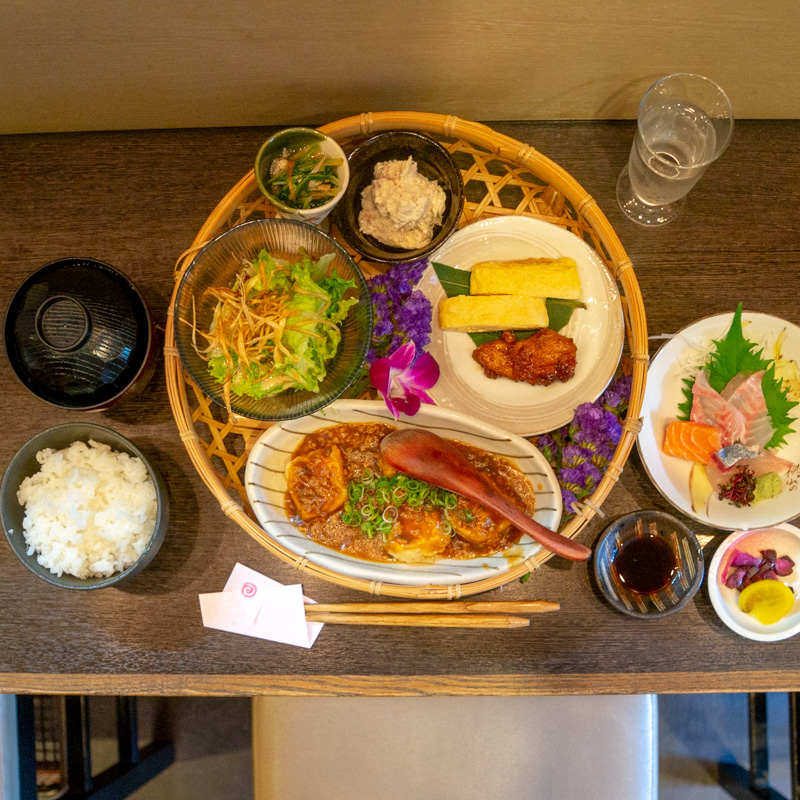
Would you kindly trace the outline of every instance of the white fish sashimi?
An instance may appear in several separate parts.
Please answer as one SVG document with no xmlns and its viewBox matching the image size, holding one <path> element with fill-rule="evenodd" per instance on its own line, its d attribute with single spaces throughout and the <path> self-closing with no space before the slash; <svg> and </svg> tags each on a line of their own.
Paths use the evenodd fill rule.
<svg viewBox="0 0 800 800">
<path fill-rule="evenodd" d="M 727 470 L 720 470 L 718 466 L 712 462 L 706 468 L 708 477 L 713 487 L 718 490 L 721 485 L 725 483 L 742 467 L 746 467 L 751 470 L 756 478 L 768 473 L 773 472 L 784 474 L 793 466 L 792 462 L 765 451 L 755 458 L 744 459 L 738 462 Z"/>
<path fill-rule="evenodd" d="M 761 448 L 765 447 L 773 437 L 775 430 L 771 423 L 762 389 L 762 380 L 764 373 L 763 369 L 742 380 L 740 375 L 733 379 L 723 391 L 721 396 L 740 412 L 745 424 L 744 436 L 740 441 L 747 446 Z"/>
<path fill-rule="evenodd" d="M 690 416 L 690 420 L 699 424 L 712 425 L 720 431 L 723 447 L 736 442 L 743 442 L 746 431 L 746 422 L 740 410 L 727 401 L 709 385 L 708 379 L 704 370 L 700 370 L 696 376 L 693 388 L 693 402 Z"/>
</svg>

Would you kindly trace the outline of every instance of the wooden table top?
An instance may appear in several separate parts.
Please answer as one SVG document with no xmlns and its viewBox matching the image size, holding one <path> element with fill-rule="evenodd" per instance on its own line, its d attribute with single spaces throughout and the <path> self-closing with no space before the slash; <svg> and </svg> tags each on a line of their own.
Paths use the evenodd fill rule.
<svg viewBox="0 0 800 800">
<path fill-rule="evenodd" d="M 589 566 L 552 559 L 524 584 L 516 582 L 480 599 L 546 599 L 561 602 L 561 612 L 534 617 L 530 628 L 494 631 L 326 627 L 311 651 L 202 628 L 197 594 L 220 591 L 236 561 L 287 584 L 302 580 L 306 593 L 322 603 L 367 600 L 367 596 L 300 574 L 264 550 L 224 515 L 193 469 L 171 417 L 162 363 L 145 394 L 93 415 L 57 410 L 32 397 L 14 376 L 3 351 L 0 360 L 4 429 L 0 441 L 0 470 L 27 439 L 55 423 L 90 420 L 114 428 L 137 443 L 169 480 L 171 520 L 167 539 L 151 566 L 117 588 L 77 593 L 52 587 L 29 573 L 4 541 L 0 543 L 0 692 L 214 694 L 302 693 L 311 694 L 463 694 L 697 692 L 800 689 L 800 638 L 766 645 L 739 638 L 718 620 L 703 587 L 689 608 L 658 621 L 641 621 L 619 614 L 601 597 Z M 173 266 L 220 199 L 249 169 L 267 128 L 0 136 L 0 306 L 4 312 L 15 289 L 32 270 L 61 256 L 91 256 L 117 266 L 139 286 L 163 331 L 171 291 Z M 643 229 L 624 218 L 615 201 L 615 178 L 628 157 L 634 123 L 497 123 L 494 129 L 531 144 L 569 171 L 601 205 L 632 259 L 642 291 L 650 335 L 672 332 L 703 316 L 733 310 L 740 299 L 748 310 L 766 312 L 799 324 L 800 247 L 796 231 L 800 167 L 800 121 L 739 121 L 730 147 L 691 192 L 682 217 L 658 230 Z M 673 511 L 650 483 L 635 450 L 603 508 L 607 519 L 596 518 L 579 538 L 591 546 L 610 519 L 642 507 Z M 716 535 L 705 551 L 708 562 L 722 535 L 694 524 L 696 532 Z"/>
</svg>

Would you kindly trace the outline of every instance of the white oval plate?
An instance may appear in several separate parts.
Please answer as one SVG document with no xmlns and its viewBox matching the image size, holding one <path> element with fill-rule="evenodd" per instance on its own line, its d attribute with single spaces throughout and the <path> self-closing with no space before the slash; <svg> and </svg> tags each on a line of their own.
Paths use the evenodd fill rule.
<svg viewBox="0 0 800 800">
<path fill-rule="evenodd" d="M 784 489 L 778 496 L 749 507 L 739 508 L 713 495 L 708 505 L 708 511 L 692 509 L 689 485 L 690 461 L 663 454 L 661 447 L 665 428 L 668 422 L 676 418 L 678 406 L 683 399 L 681 382 L 705 361 L 703 356 L 712 346 L 712 340 L 723 339 L 729 328 L 734 314 L 726 313 L 699 320 L 681 331 L 663 345 L 650 363 L 641 413 L 644 425 L 637 439 L 637 446 L 647 473 L 658 490 L 675 508 L 700 523 L 723 530 L 741 530 L 771 527 L 796 517 L 800 512 L 800 466 L 800 433 L 789 434 L 785 445 L 775 452 L 780 457 L 792 461 L 795 465 L 783 479 Z M 745 337 L 764 349 L 764 358 L 773 358 L 772 347 L 782 331 L 787 330 L 782 349 L 783 357 L 797 360 L 800 356 L 800 328 L 786 321 L 761 313 L 743 312 L 742 320 Z M 800 421 L 793 426 L 800 431 Z"/>
<path fill-rule="evenodd" d="M 779 641 L 793 636 L 800 632 L 800 535 L 800 530 L 788 523 L 762 530 L 739 531 L 727 537 L 717 549 L 710 565 L 708 576 L 709 595 L 714 609 L 725 625 L 742 636 L 757 641 Z M 778 556 L 788 555 L 796 564 L 795 571 L 783 581 L 792 587 L 796 598 L 792 612 L 772 625 L 764 625 L 738 608 L 738 591 L 724 586 L 729 557 L 734 547 L 756 555 L 760 549 L 776 549 Z"/>
<path fill-rule="evenodd" d="M 550 431 L 570 422 L 578 405 L 596 400 L 616 372 L 624 342 L 624 320 L 617 286 L 600 258 L 590 246 L 571 232 L 553 224 L 532 218 L 507 216 L 478 221 L 456 232 L 428 259 L 469 271 L 476 262 L 490 260 L 572 257 L 577 265 L 582 287 L 582 300 L 588 307 L 575 310 L 568 324 L 560 333 L 573 339 L 577 346 L 577 367 L 571 381 L 538 387 L 504 378 L 490 379 L 472 356 L 476 346 L 467 333 L 441 330 L 438 324 L 438 303 L 446 297 L 432 266 L 423 274 L 418 287 L 431 302 L 433 309 L 431 344 L 426 348 L 439 363 L 441 374 L 431 393 L 438 405 L 466 413 L 522 436 L 531 436 Z"/>
<path fill-rule="evenodd" d="M 372 562 L 345 555 L 307 539 L 287 518 L 283 501 L 287 486 L 285 471 L 293 453 L 305 435 L 337 424 L 357 422 L 382 422 L 401 428 L 424 428 L 446 438 L 454 439 L 510 458 L 527 477 L 536 490 L 537 508 L 533 518 L 551 530 L 557 530 L 562 517 L 562 497 L 556 477 L 543 455 L 526 440 L 456 412 L 424 404 L 414 418 L 404 417 L 395 421 L 382 401 L 338 400 L 315 414 L 273 425 L 262 434 L 252 448 L 245 470 L 245 485 L 248 499 L 260 524 L 273 539 L 292 552 L 319 566 L 349 577 L 408 586 L 451 585 L 474 582 L 505 572 L 523 560 L 542 551 L 542 547 L 526 536 L 504 554 L 467 560 L 440 560 L 424 565 L 413 565 L 396 562 Z"/>
</svg>

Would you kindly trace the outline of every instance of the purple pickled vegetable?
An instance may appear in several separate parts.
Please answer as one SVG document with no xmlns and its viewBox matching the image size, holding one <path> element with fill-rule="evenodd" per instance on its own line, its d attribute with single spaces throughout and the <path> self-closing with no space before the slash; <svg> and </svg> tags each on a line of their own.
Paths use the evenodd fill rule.
<svg viewBox="0 0 800 800">
<path fill-rule="evenodd" d="M 733 567 L 758 565 L 760 561 L 758 557 L 735 549 L 733 557 L 729 565 Z"/>
<path fill-rule="evenodd" d="M 784 577 L 791 574 L 795 565 L 792 559 L 786 556 L 775 559 L 775 571 L 778 576 Z"/>
<path fill-rule="evenodd" d="M 778 580 L 782 577 L 786 577 L 792 574 L 795 564 L 792 559 L 787 556 L 778 557 L 775 549 L 767 549 L 760 551 L 761 558 L 745 552 L 734 549 L 728 565 L 728 574 L 725 580 L 725 587 L 741 591 L 751 584 L 761 580 Z"/>
<path fill-rule="evenodd" d="M 746 571 L 744 567 L 740 566 L 730 571 L 725 581 L 726 588 L 735 589 L 739 589 L 744 579 Z"/>
</svg>

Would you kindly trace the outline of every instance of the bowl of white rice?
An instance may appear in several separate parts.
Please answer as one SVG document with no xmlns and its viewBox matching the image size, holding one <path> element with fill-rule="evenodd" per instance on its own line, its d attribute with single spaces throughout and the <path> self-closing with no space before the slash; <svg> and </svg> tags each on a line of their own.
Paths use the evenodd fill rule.
<svg viewBox="0 0 800 800">
<path fill-rule="evenodd" d="M 33 572 L 51 584 L 72 589 L 92 589 L 110 586 L 139 572 L 153 559 L 164 538 L 168 523 L 167 493 L 162 479 L 137 446 L 115 431 L 96 424 L 68 423 L 51 428 L 33 437 L 19 450 L 7 467 L 0 489 L 2 501 L 2 523 L 9 543 L 20 560 Z"/>
</svg>

